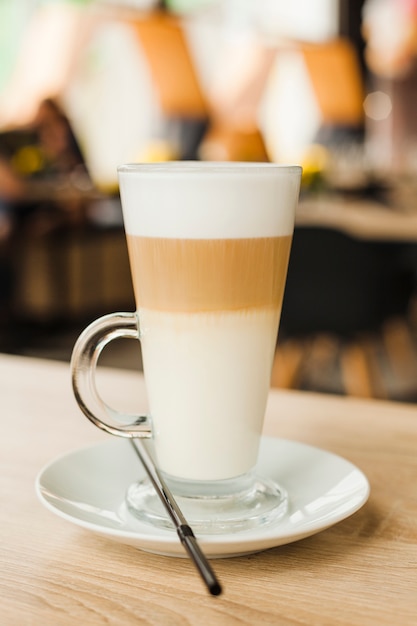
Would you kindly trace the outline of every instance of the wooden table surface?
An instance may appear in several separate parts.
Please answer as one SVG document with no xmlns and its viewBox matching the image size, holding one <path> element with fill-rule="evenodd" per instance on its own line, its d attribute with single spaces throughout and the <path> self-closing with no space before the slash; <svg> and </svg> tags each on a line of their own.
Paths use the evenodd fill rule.
<svg viewBox="0 0 417 626">
<path fill-rule="evenodd" d="M 308 539 L 253 555 L 213 561 L 215 569 L 224 587 L 224 595 L 209 597 L 189 560 L 152 555 L 95 535 L 53 515 L 40 504 L 34 492 L 35 478 L 42 466 L 61 453 L 108 438 L 82 416 L 72 396 L 68 364 L 1 355 L 0 360 L 0 384 L 2 404 L 2 432 L 0 442 L 0 479 L 2 499 L 0 509 L 0 625 L 5 626 L 117 625 L 138 624 L 170 626 L 263 625 L 413 625 L 417 623 L 417 410 L 414 406 L 350 399 L 298 392 L 271 391 L 265 426 L 266 433 L 312 444 L 344 456 L 365 472 L 372 486 L 369 502 L 350 518 Z M 122 409 L 143 409 L 146 405 L 142 378 L 136 373 L 101 368 L 100 382 L 108 400 Z"/>
</svg>

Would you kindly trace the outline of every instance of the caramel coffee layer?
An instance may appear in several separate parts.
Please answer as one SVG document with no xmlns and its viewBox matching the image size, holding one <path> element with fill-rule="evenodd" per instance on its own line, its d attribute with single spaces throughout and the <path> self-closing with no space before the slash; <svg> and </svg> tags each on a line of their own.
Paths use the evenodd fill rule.
<svg viewBox="0 0 417 626">
<path fill-rule="evenodd" d="M 131 268 L 137 306 L 164 311 L 183 312 L 224 311 L 266 306 L 281 307 L 291 243 L 291 236 L 267 238 L 233 239 L 178 239 L 143 237 L 127 235 Z"/>
</svg>

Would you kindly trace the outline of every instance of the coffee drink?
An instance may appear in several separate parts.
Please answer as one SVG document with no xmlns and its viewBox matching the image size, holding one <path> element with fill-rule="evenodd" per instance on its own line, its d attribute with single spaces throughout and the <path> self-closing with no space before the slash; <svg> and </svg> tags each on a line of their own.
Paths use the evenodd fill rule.
<svg viewBox="0 0 417 626">
<path fill-rule="evenodd" d="M 291 242 L 294 199 L 289 211 L 286 195 L 292 194 L 297 181 L 289 177 L 286 186 L 281 179 L 278 197 L 275 177 L 258 174 L 249 165 L 246 178 L 233 180 L 234 193 L 229 180 L 210 181 L 210 176 L 196 168 L 193 193 L 184 198 L 169 179 L 160 190 L 159 197 L 146 197 L 146 182 L 136 198 L 129 191 L 127 179 L 122 187 L 122 199 L 132 275 L 137 307 L 139 332 L 157 456 L 161 469 L 172 476 L 195 480 L 215 480 L 236 477 L 250 470 L 256 463 L 269 385 Z M 182 201 L 182 208 L 175 207 L 176 221 L 168 225 L 176 198 Z M 278 207 L 281 202 L 285 208 L 281 214 Z M 253 206 L 247 206 L 251 195 Z"/>
</svg>

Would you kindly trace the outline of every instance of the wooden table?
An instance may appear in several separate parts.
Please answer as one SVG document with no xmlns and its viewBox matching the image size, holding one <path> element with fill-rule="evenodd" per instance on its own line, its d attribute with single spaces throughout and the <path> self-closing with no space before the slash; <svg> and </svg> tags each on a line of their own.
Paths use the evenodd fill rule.
<svg viewBox="0 0 417 626">
<path fill-rule="evenodd" d="M 363 470 L 371 482 L 371 495 L 367 504 L 350 518 L 319 534 L 302 541 L 254 555 L 214 561 L 215 569 L 224 586 L 223 596 L 209 597 L 189 560 L 157 556 L 96 536 L 51 514 L 38 502 L 34 488 L 35 477 L 42 466 L 58 455 L 88 443 L 99 442 L 108 437 L 94 428 L 80 413 L 72 396 L 68 364 L 0 355 L 0 380 L 2 400 L 0 542 L 0 622 L 2 626 L 121 625 L 125 624 L 168 625 L 332 625 L 416 625 L 417 616 L 417 409 L 413 406 L 294 392 L 271 391 L 265 427 L 267 433 L 316 445 L 346 457 Z M 145 409 L 143 381 L 139 374 L 102 368 L 99 379 L 109 401 L 125 409 Z"/>
</svg>

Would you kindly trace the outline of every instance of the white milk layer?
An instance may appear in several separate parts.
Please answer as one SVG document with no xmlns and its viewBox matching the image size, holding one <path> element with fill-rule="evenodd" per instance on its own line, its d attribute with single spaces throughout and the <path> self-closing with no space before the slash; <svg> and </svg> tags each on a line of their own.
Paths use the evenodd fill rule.
<svg viewBox="0 0 417 626">
<path fill-rule="evenodd" d="M 138 313 L 145 374 L 151 417 L 153 421 L 155 448 L 159 465 L 162 470 L 174 476 L 191 480 L 220 480 L 238 476 L 250 470 L 256 463 L 268 392 L 279 318 L 279 311 L 268 308 L 245 311 L 187 314 L 158 312 L 142 309 Z"/>
<path fill-rule="evenodd" d="M 272 237 L 292 234 L 301 176 L 301 168 L 297 166 L 282 166 L 271 164 L 201 163 L 182 163 L 127 165 L 118 170 L 125 228 L 128 234 L 149 237 L 205 239 Z"/>
</svg>

